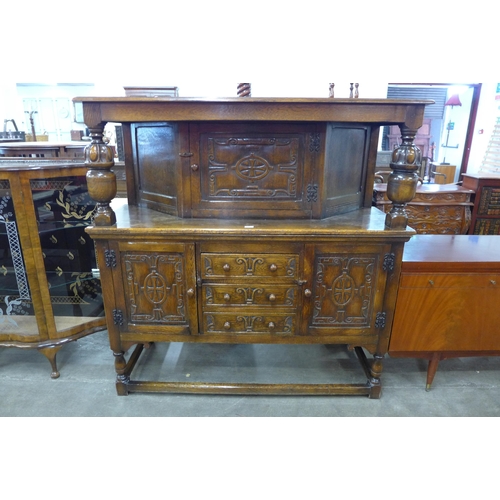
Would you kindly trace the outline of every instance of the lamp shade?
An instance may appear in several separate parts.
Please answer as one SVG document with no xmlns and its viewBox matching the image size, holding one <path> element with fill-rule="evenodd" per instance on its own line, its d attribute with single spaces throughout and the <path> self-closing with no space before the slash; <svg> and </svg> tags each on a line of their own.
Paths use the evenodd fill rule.
<svg viewBox="0 0 500 500">
<path fill-rule="evenodd" d="M 458 94 L 454 94 L 446 101 L 445 106 L 461 106 L 462 104 L 460 101 L 459 96 Z"/>
</svg>

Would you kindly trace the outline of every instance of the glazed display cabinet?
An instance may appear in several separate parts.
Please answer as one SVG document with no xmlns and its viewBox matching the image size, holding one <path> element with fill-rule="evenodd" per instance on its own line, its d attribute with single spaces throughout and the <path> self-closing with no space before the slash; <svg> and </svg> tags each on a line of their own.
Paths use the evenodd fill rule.
<svg viewBox="0 0 500 500">
<path fill-rule="evenodd" d="M 49 159 L 22 160 L 5 158 L 0 161 L 0 347 L 34 348 L 39 350 L 49 359 L 52 369 L 51 376 L 56 379 L 59 375 L 56 362 L 56 355 L 63 345 L 106 327 L 100 281 L 96 272 L 97 268 L 93 241 L 85 232 L 85 228 L 90 225 L 96 203 L 87 195 L 86 168 L 81 161 Z"/>
<path fill-rule="evenodd" d="M 347 394 L 380 397 L 382 364 L 389 342 L 404 244 L 416 232 L 408 227 L 405 206 L 415 195 L 421 153 L 412 141 L 422 122 L 426 101 L 339 99 L 250 99 L 128 98 L 78 98 L 92 141 L 85 154 L 89 192 L 97 204 L 94 222 L 86 231 L 95 240 L 102 283 L 110 345 L 115 359 L 117 392 L 122 396 L 135 391 L 250 394 Z M 141 380 L 134 370 L 144 348 L 159 342 L 251 344 L 338 344 L 350 346 L 360 360 L 363 382 L 341 384 L 270 384 L 198 381 Z M 393 208 L 386 214 L 371 206 L 379 127 L 387 123 L 401 127 L 402 143 L 393 153 L 387 193 Z M 109 121 L 122 124 L 128 201 L 115 200 L 116 185 L 112 153 L 102 139 L 103 126 Z"/>
</svg>

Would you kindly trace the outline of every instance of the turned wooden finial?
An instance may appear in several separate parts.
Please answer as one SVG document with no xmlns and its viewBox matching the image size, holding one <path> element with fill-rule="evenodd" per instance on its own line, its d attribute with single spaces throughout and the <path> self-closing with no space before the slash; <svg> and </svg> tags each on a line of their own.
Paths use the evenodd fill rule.
<svg viewBox="0 0 500 500">
<path fill-rule="evenodd" d="M 359 98 L 359 83 L 355 83 L 355 89 L 354 98 Z"/>
<path fill-rule="evenodd" d="M 329 96 L 330 98 L 334 98 L 334 90 L 335 84 L 333 83 L 329 83 Z"/>
<path fill-rule="evenodd" d="M 237 89 L 237 93 L 238 97 L 251 97 L 251 84 L 249 83 L 238 83 Z"/>
<path fill-rule="evenodd" d="M 350 93 L 349 98 L 353 98 L 353 92 L 354 84 L 352 83 L 350 83 Z"/>
</svg>

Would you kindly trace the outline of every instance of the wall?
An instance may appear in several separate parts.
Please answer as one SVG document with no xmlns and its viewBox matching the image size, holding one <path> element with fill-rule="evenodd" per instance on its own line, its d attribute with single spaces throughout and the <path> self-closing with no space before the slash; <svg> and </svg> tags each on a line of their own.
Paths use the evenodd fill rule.
<svg viewBox="0 0 500 500">
<path fill-rule="evenodd" d="M 490 83 L 483 83 L 481 91 L 481 96 L 478 110 L 469 160 L 468 171 L 472 173 L 479 170 L 484 157 L 485 152 L 496 121 L 500 115 L 500 100 L 496 97 L 500 97 L 500 93 L 496 93 L 499 83 Z"/>
</svg>

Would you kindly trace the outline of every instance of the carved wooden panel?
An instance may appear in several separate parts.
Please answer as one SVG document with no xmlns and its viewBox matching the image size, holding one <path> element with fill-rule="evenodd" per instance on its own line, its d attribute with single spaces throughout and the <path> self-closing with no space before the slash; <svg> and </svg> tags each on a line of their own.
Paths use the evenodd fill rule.
<svg viewBox="0 0 500 500">
<path fill-rule="evenodd" d="M 251 284 L 237 285 L 225 285 L 217 284 L 203 286 L 203 306 L 245 306 L 249 307 L 253 306 L 264 307 L 297 307 L 299 289 L 295 286 Z"/>
<path fill-rule="evenodd" d="M 223 277 L 227 278 L 244 277 L 293 278 L 298 278 L 299 255 L 293 254 L 229 254 L 201 253 L 202 278 L 219 278 Z"/>
<path fill-rule="evenodd" d="M 297 323 L 297 318 L 295 314 L 291 313 L 249 313 L 245 312 L 235 313 L 218 313 L 206 312 L 203 316 L 203 328 L 205 334 L 229 334 L 233 333 L 244 334 L 287 334 L 291 335 L 296 333 Z"/>
<path fill-rule="evenodd" d="M 176 253 L 131 253 L 124 253 L 122 257 L 126 272 L 126 295 L 131 323 L 171 324 L 187 323 L 187 316 L 185 304 L 186 284 L 184 255 Z"/>
<path fill-rule="evenodd" d="M 316 256 L 314 271 L 313 310 L 311 326 L 346 327 L 372 327 L 372 319 L 374 312 L 374 304 L 378 286 L 379 262 L 379 255 L 359 255 L 331 254 Z"/>
<path fill-rule="evenodd" d="M 310 216 L 311 202 L 305 194 L 309 180 L 312 161 L 312 156 L 319 154 L 321 145 L 320 137 L 311 126 L 282 124 L 279 126 L 267 124 L 248 124 L 244 126 L 240 124 L 205 124 L 198 127 L 193 126 L 191 137 L 191 149 L 194 154 L 195 172 L 192 176 L 195 214 L 197 210 L 222 210 L 231 206 L 231 211 L 223 215 L 231 217 L 240 210 L 252 210 L 256 212 L 266 210 L 278 211 L 283 210 L 302 211 Z"/>
</svg>

